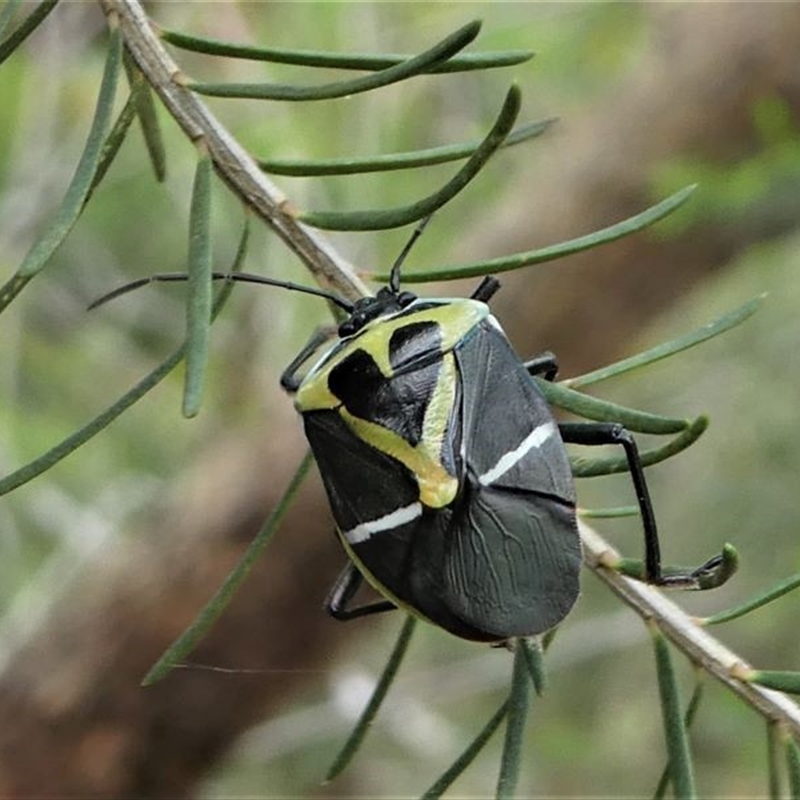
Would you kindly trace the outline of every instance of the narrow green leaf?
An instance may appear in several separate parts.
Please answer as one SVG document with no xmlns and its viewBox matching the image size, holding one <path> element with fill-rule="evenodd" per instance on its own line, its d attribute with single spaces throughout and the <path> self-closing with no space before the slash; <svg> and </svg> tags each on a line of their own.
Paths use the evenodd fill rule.
<svg viewBox="0 0 800 800">
<path fill-rule="evenodd" d="M 782 758 L 780 757 L 781 745 L 778 724 L 772 720 L 767 720 L 767 751 L 768 773 L 768 795 L 771 800 L 780 800 L 781 796 L 781 776 Z"/>
<path fill-rule="evenodd" d="M 646 450 L 641 450 L 639 454 L 643 467 L 651 466 L 672 457 L 693 444 L 708 427 L 708 418 L 704 416 L 698 416 L 686 429 L 662 446 Z M 588 459 L 571 455 L 569 459 L 573 476 L 582 478 L 628 472 L 628 462 L 625 455 Z"/>
<path fill-rule="evenodd" d="M 213 291 L 212 287 L 211 220 L 211 181 L 213 166 L 209 154 L 204 150 L 198 157 L 193 187 L 189 224 L 189 235 L 187 291 L 187 339 L 186 365 L 183 404 L 184 417 L 193 417 L 198 413 L 201 401 L 207 365 Z"/>
<path fill-rule="evenodd" d="M 746 680 L 753 683 L 772 689 L 790 694 L 800 694 L 800 672 L 791 671 L 753 670 L 747 675 Z"/>
<path fill-rule="evenodd" d="M 432 66 L 450 58 L 476 38 L 482 25 L 479 21 L 472 21 L 422 53 L 393 66 L 355 79 L 338 81 L 317 86 L 299 86 L 282 84 L 226 83 L 222 84 L 188 81 L 185 87 L 197 93 L 210 96 L 291 101 L 315 101 L 349 96 L 398 82 L 427 71 Z"/>
<path fill-rule="evenodd" d="M 541 641 L 536 638 L 528 637 L 517 638 L 517 647 L 522 649 L 527 669 L 534 687 L 536 694 L 540 696 L 543 694 L 546 684 L 546 676 L 544 668 L 543 651 L 543 646 Z"/>
<path fill-rule="evenodd" d="M 124 61 L 132 96 L 150 161 L 157 181 L 162 183 L 166 178 L 166 151 L 151 88 L 133 59 L 126 51 Z"/>
<path fill-rule="evenodd" d="M 616 518 L 624 517 L 637 516 L 640 512 L 639 506 L 622 506 L 620 507 L 614 507 L 595 509 L 590 509 L 578 508 L 579 517 L 589 519 Z"/>
<path fill-rule="evenodd" d="M 405 54 L 342 54 L 333 52 L 276 48 L 246 45 L 186 34 L 170 30 L 162 30 L 159 34 L 164 41 L 183 49 L 212 55 L 313 67 L 370 71 L 385 70 L 409 60 L 412 56 Z M 472 53 L 457 55 L 440 64 L 436 64 L 426 69 L 426 73 L 454 72 L 511 66 L 525 62 L 534 55 L 532 51 L 505 51 L 485 53 Z"/>
<path fill-rule="evenodd" d="M 511 687 L 508 702 L 508 717 L 496 793 L 497 800 L 507 800 L 514 797 L 520 770 L 524 739 L 524 733 L 530 701 L 530 678 L 524 648 L 516 646 Z"/>
<path fill-rule="evenodd" d="M 691 184 L 641 213 L 595 232 L 547 247 L 481 261 L 445 267 L 434 267 L 421 272 L 403 274 L 403 283 L 423 283 L 477 277 L 509 271 L 560 258 L 616 240 L 648 227 L 674 211 L 689 199 L 697 186 Z M 388 274 L 366 272 L 364 278 L 384 284 L 388 281 Z"/>
<path fill-rule="evenodd" d="M 784 743 L 791 799 L 793 800 L 800 800 L 800 750 L 797 743 L 789 733 L 785 731 L 784 738 Z"/>
<path fill-rule="evenodd" d="M 469 157 L 481 144 L 477 140 L 469 142 L 407 152 L 365 157 L 347 157 L 315 160 L 257 159 L 258 166 L 267 173 L 291 176 L 321 176 L 346 175 L 414 168 L 445 163 Z M 555 118 L 522 125 L 510 133 L 501 146 L 503 148 L 523 142 L 540 135 L 555 122 Z"/>
<path fill-rule="evenodd" d="M 519 112 L 521 101 L 521 93 L 517 85 L 512 85 L 507 94 L 502 108 L 491 130 L 463 167 L 442 187 L 431 195 L 407 206 L 392 209 L 345 212 L 309 212 L 298 216 L 300 220 L 316 228 L 343 230 L 376 230 L 402 226 L 428 216 L 451 199 L 473 179 L 492 155 L 501 145 L 513 127 Z"/>
<path fill-rule="evenodd" d="M 655 626 L 651 625 L 654 645 L 656 665 L 667 749 L 670 768 L 670 776 L 676 798 L 692 798 L 696 797 L 693 769 L 689 746 L 686 726 L 681 713 L 679 693 L 667 641 Z"/>
<path fill-rule="evenodd" d="M 42 0 L 31 12 L 0 44 L 0 65 L 4 62 L 16 49 L 38 26 L 54 8 L 59 0 Z M 2 27 L 6 26 L 17 4 L 13 3 L 9 15 L 3 14 Z"/>
<path fill-rule="evenodd" d="M 84 200 L 84 206 L 88 203 L 95 189 L 101 182 L 119 150 L 135 117 L 140 114 L 140 110 L 145 96 L 149 98 L 152 108 L 152 98 L 149 85 L 140 72 L 126 50 L 123 50 L 123 62 L 129 75 L 129 83 L 131 90 L 125 105 L 113 125 L 103 144 L 99 160 L 89 191 Z M 157 178 L 163 180 L 163 169 L 160 177 L 156 168 Z"/>
<path fill-rule="evenodd" d="M 106 427 L 137 401 L 164 379 L 185 357 L 185 343 L 130 390 L 91 421 L 39 457 L 0 480 L 0 496 L 10 492 L 46 471 L 81 446 Z M 243 262 L 247 247 L 250 226 L 246 225 L 243 230 L 236 256 L 231 272 L 238 272 Z M 228 282 L 220 291 L 214 304 L 213 315 L 215 319 L 224 306 L 235 284 Z"/>
<path fill-rule="evenodd" d="M 44 266 L 75 224 L 84 205 L 85 197 L 90 190 L 105 139 L 109 128 L 122 53 L 122 38 L 119 28 L 111 31 L 108 53 L 94 117 L 86 143 L 75 173 L 54 219 L 46 231 L 33 245 L 26 255 L 16 273 L 0 290 L 0 313 L 13 299 Z"/>
<path fill-rule="evenodd" d="M 135 109 L 132 96 L 129 96 L 124 107 L 119 114 L 103 144 L 97 166 L 91 184 L 83 202 L 84 207 L 89 201 L 95 189 L 102 181 L 116 156 L 135 117 Z"/>
<path fill-rule="evenodd" d="M 143 686 L 151 685 L 165 677 L 175 666 L 184 660 L 211 628 L 227 606 L 236 591 L 243 582 L 280 525 L 313 461 L 311 453 L 307 452 L 300 463 L 285 492 L 259 532 L 253 540 L 237 564 L 213 596 L 204 606 L 192 622 L 173 642 L 145 676 L 142 681 Z"/>
<path fill-rule="evenodd" d="M 688 732 L 696 716 L 702 698 L 704 685 L 703 682 L 704 673 L 699 667 L 696 671 L 696 680 L 695 687 L 684 715 L 684 726 Z M 654 800 L 661 800 L 665 795 L 670 782 L 670 762 L 668 761 L 662 773 L 654 793 Z"/>
<path fill-rule="evenodd" d="M 180 363 L 184 356 L 184 349 L 182 346 L 120 398 L 86 425 L 79 429 L 55 446 L 33 461 L 16 470 L 0 480 L 0 496 L 10 492 L 46 471 L 73 452 L 106 427 L 160 382 Z"/>
<path fill-rule="evenodd" d="M 731 545 L 726 542 L 721 552 L 721 562 L 714 567 L 696 575 L 696 586 L 686 585 L 681 587 L 687 590 L 703 591 L 718 588 L 728 581 L 738 571 L 739 559 L 737 550 Z M 645 580 L 645 568 L 644 563 L 641 559 L 619 558 L 613 565 L 614 569 L 623 574 L 638 580 Z M 692 568 L 670 565 L 662 565 L 662 573 L 666 576 L 686 576 L 692 572 Z"/>
<path fill-rule="evenodd" d="M 407 615 L 406 619 L 393 649 L 369 701 L 344 745 L 334 760 L 325 777 L 325 782 L 331 781 L 344 771 L 361 745 L 368 730 L 374 719 L 394 680 L 405 655 L 417 621 L 413 615 Z"/>
<path fill-rule="evenodd" d="M 422 800 L 438 800 L 451 785 L 478 756 L 506 716 L 508 712 L 509 701 L 505 700 L 479 733 L 462 753 L 422 796 Z"/>
<path fill-rule="evenodd" d="M 712 625 L 730 621 L 742 616 L 771 602 L 794 590 L 800 586 L 800 573 L 795 573 L 750 601 L 710 616 L 701 620 L 702 625 Z"/>
<path fill-rule="evenodd" d="M 20 6 L 21 0 L 7 0 L 0 10 L 0 35 L 1 37 L 13 18 L 15 13 Z"/>
<path fill-rule="evenodd" d="M 568 388 L 561 382 L 555 383 L 536 376 L 534 379 L 550 405 L 551 404 L 585 418 L 598 421 L 620 423 L 631 431 L 661 435 L 684 432 L 690 425 L 690 420 L 665 417 L 633 409 Z"/>
<path fill-rule="evenodd" d="M 542 650 L 546 653 L 554 640 L 560 628 L 556 627 L 551 629 L 544 633 L 542 637 Z"/>
<path fill-rule="evenodd" d="M 739 557 L 738 552 L 734 546 L 729 543 L 724 543 L 721 553 L 721 561 L 717 566 L 710 570 L 706 570 L 699 578 L 698 588 L 701 590 L 706 590 L 718 588 L 728 581 L 738 571 L 739 563 Z"/>
<path fill-rule="evenodd" d="M 721 334 L 738 325 L 755 313 L 766 294 L 763 294 L 750 300 L 739 307 L 725 314 L 713 321 L 685 335 L 599 369 L 579 376 L 561 381 L 561 384 L 573 388 L 584 387 L 656 362 L 697 345 Z"/>
</svg>

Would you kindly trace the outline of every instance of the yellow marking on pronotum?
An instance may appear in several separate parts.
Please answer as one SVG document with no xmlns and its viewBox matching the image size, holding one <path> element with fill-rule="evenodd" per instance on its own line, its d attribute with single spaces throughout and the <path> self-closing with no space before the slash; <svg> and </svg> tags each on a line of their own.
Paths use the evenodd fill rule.
<svg viewBox="0 0 800 800">
<path fill-rule="evenodd" d="M 441 460 L 441 454 L 447 431 L 447 427 L 456 392 L 456 368 L 454 356 L 450 353 L 443 357 L 437 382 L 424 416 L 422 440 L 415 446 L 396 433 L 376 423 L 354 416 L 342 406 L 338 410 L 345 422 L 358 437 L 376 449 L 389 455 L 406 466 L 413 474 L 418 484 L 421 503 L 430 508 L 441 508 L 452 502 L 458 490 L 458 480 L 447 471 Z"/>
<path fill-rule="evenodd" d="M 360 347 L 372 357 L 382 374 L 388 378 L 393 374 L 390 362 L 389 343 L 395 331 L 415 322 L 437 322 L 441 335 L 440 349 L 442 353 L 450 352 L 460 340 L 483 319 L 489 315 L 488 306 L 481 302 L 463 298 L 445 302 L 441 305 L 421 310 L 417 313 L 377 318 L 370 323 L 317 372 L 313 369 L 301 385 L 296 395 L 295 406 L 301 412 L 316 410 L 335 409 L 342 403 L 329 389 L 328 378 L 333 369 Z"/>
<path fill-rule="evenodd" d="M 364 328 L 363 336 L 369 338 L 365 349 L 372 355 L 382 374 L 388 377 L 395 374 L 390 362 L 390 341 L 395 332 L 413 323 L 426 322 L 433 322 L 437 324 L 441 337 L 440 348 L 442 352 L 448 352 L 482 319 L 488 315 L 488 307 L 484 304 L 470 299 L 461 299 L 426 309 L 411 315 L 399 316 L 392 318 L 378 318 Z"/>
</svg>

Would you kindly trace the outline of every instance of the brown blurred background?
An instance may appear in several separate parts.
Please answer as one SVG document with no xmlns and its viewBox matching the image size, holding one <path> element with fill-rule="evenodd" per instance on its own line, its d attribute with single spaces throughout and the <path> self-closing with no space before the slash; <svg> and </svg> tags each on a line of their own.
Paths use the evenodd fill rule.
<svg viewBox="0 0 800 800">
<path fill-rule="evenodd" d="M 598 390 L 605 396 L 670 416 L 710 413 L 713 427 L 692 450 L 650 472 L 667 560 L 696 564 L 731 540 L 743 554 L 742 575 L 718 593 L 684 599 L 697 612 L 722 608 L 798 569 L 798 258 L 800 203 L 800 7 L 795 4 L 429 4 L 152 3 L 148 11 L 161 24 L 217 37 L 306 49 L 414 52 L 478 15 L 485 20 L 480 49 L 533 48 L 535 61 L 509 70 L 419 79 L 369 95 L 302 107 L 219 100 L 209 105 L 254 154 L 291 157 L 395 151 L 471 138 L 486 130 L 512 77 L 523 87 L 526 120 L 558 115 L 561 121 L 541 139 L 503 152 L 476 182 L 437 216 L 409 260 L 409 270 L 553 244 L 629 217 L 689 182 L 701 184 L 690 204 L 656 228 L 580 256 L 505 276 L 494 310 L 522 355 L 553 348 L 568 376 L 687 331 L 764 291 L 770 294 L 757 317 L 719 341 Z M 390 796 L 419 794 L 459 752 L 501 700 L 511 674 L 509 654 L 463 643 L 431 628 L 419 632 L 397 685 L 356 764 L 331 787 L 319 784 L 402 624 L 398 613 L 342 625 L 326 618 L 320 606 L 343 561 L 316 475 L 309 482 L 265 557 L 188 665 L 148 690 L 138 687 L 141 676 L 219 585 L 282 492 L 304 451 L 301 426 L 275 377 L 326 310 L 312 299 L 240 289 L 217 326 L 207 406 L 195 422 L 181 419 L 179 373 L 106 431 L 40 479 L 1 499 L 0 532 L 0 794 L 10 797 Z M 10 472 L 88 420 L 155 364 L 181 338 L 181 289 L 150 290 L 87 316 L 86 302 L 127 277 L 183 264 L 193 152 L 164 114 L 170 156 L 168 184 L 154 184 L 136 131 L 74 232 L 49 268 L 0 322 L 0 470 Z M 664 761 L 652 658 L 643 627 L 586 575 L 584 596 L 548 654 L 549 690 L 533 707 L 521 796 L 651 793 Z M 103 63 L 103 20 L 92 4 L 64 4 L 0 74 L 0 266 L 9 275 L 62 194 L 82 146 Z M 700 789 L 721 796 L 766 791 L 762 721 L 722 691 L 712 687 L 695 734 Z M 379 177 L 280 181 L 298 207 L 353 208 L 402 204 L 429 192 L 453 171 L 445 168 Z M 799 668 L 795 598 L 719 631 L 726 642 L 763 667 Z M 188 72 L 204 77 L 321 82 L 294 69 L 216 61 L 178 53 Z M 333 236 L 344 255 L 365 268 L 389 264 L 408 233 Z M 300 267 L 267 231 L 255 231 L 248 267 L 307 281 Z M 240 223 L 237 203 L 220 187 L 215 196 L 215 250 L 220 264 L 230 261 Z M 494 789 L 498 743 L 458 783 L 458 793 L 481 797 Z M 625 478 L 581 483 L 581 502 L 589 506 L 631 502 Z M 636 521 L 604 523 L 601 530 L 632 555 L 642 546 Z M 424 288 L 457 295 L 469 286 Z"/>
</svg>

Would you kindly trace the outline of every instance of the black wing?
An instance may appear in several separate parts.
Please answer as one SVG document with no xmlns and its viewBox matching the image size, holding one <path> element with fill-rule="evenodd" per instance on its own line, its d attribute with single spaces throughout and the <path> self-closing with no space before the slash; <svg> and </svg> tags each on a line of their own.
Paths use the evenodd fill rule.
<svg viewBox="0 0 800 800">
<path fill-rule="evenodd" d="M 569 612 L 579 594 L 580 547 L 573 510 L 559 502 L 536 495 L 474 485 L 464 498 L 462 513 L 454 516 L 452 528 L 448 533 L 448 543 L 442 576 L 443 598 L 452 612 L 467 624 L 500 638 L 541 633 L 553 627 Z"/>
<path fill-rule="evenodd" d="M 574 485 L 564 447 L 548 406 L 503 334 L 487 322 L 456 351 L 463 387 L 462 432 L 466 474 L 463 493 L 445 535 L 447 544 L 442 569 L 442 597 L 453 612 L 468 624 L 500 636 L 529 635 L 549 629 L 566 615 L 578 596 L 581 553 L 574 508 Z"/>
<path fill-rule="evenodd" d="M 547 402 L 504 335 L 486 320 L 455 352 L 463 390 L 462 411 L 462 439 L 466 470 L 478 478 L 497 466 L 503 456 L 512 453 L 539 427 L 553 425 L 552 435 L 533 448 L 510 469 L 492 482 L 494 486 L 549 496 L 575 506 L 574 483 L 565 450 Z"/>
<path fill-rule="evenodd" d="M 419 498 L 419 491 L 415 480 L 404 465 L 369 445 L 353 434 L 335 410 L 305 412 L 303 416 L 306 434 L 321 474 L 337 525 L 343 533 L 363 523 L 377 519 L 394 510 L 416 502 Z"/>
</svg>

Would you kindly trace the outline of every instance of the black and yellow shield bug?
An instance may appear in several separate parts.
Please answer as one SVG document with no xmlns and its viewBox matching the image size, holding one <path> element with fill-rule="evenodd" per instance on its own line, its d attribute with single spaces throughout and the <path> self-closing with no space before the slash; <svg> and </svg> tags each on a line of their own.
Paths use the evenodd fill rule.
<svg viewBox="0 0 800 800">
<path fill-rule="evenodd" d="M 645 576 L 650 583 L 696 586 L 702 574 L 718 566 L 719 556 L 694 570 L 662 574 L 656 523 L 635 440 L 623 426 L 611 423 L 557 423 L 533 376 L 553 380 L 558 369 L 553 354 L 545 353 L 525 363 L 515 352 L 487 304 L 500 285 L 494 278 L 486 278 L 468 299 L 428 299 L 400 289 L 400 266 L 414 236 L 392 268 L 389 285 L 353 304 L 326 291 L 244 273 L 214 274 L 216 278 L 261 283 L 325 297 L 347 313 L 333 344 L 317 333 L 281 375 L 281 385 L 293 395 L 327 493 L 339 537 L 350 559 L 327 598 L 326 608 L 335 618 L 344 620 L 401 607 L 464 639 L 492 642 L 539 634 L 556 626 L 568 613 L 578 597 L 581 548 L 576 516 L 576 498 L 565 443 L 623 446 L 642 516 L 645 544 Z M 364 578 L 384 596 L 384 601 L 350 607 Z M 185 274 L 172 273 L 136 281 L 101 298 L 94 306 L 153 280 L 185 280 Z M 316 356 L 314 364 L 301 377 L 300 370 Z"/>
<path fill-rule="evenodd" d="M 329 499 L 341 541 L 352 560 L 329 597 L 328 608 L 335 617 L 348 618 L 388 607 L 386 603 L 349 610 L 347 605 L 363 576 L 391 601 L 464 638 L 491 641 L 549 630 L 565 616 L 577 599 L 581 551 L 575 516 L 574 488 L 565 449 L 547 404 L 484 302 L 498 284 L 489 281 L 469 299 L 424 300 L 391 285 L 361 303 L 339 329 L 340 338 L 300 380 L 295 374 L 305 352 L 285 372 L 281 384 L 295 396 Z"/>
</svg>

